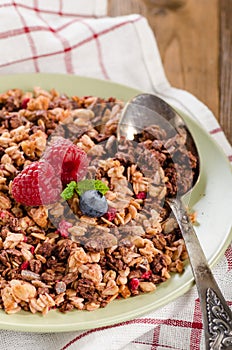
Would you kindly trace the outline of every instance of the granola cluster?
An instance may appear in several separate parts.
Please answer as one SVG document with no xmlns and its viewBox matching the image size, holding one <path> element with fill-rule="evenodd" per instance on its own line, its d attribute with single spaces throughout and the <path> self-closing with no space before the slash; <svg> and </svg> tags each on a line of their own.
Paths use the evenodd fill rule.
<svg viewBox="0 0 232 350">
<path fill-rule="evenodd" d="M 191 186 L 191 172 L 188 167 L 179 167 L 178 173 L 170 160 L 175 156 L 183 164 L 183 160 L 190 159 L 191 167 L 195 167 L 196 159 L 184 149 L 186 137 L 183 131 L 178 137 L 168 137 L 165 131 L 156 126 L 144 130 L 132 141 L 125 140 L 117 141 L 116 133 L 118 120 L 124 103 L 114 98 L 104 99 L 90 96 L 80 97 L 76 96 L 68 97 L 54 90 L 46 91 L 37 87 L 31 92 L 25 92 L 18 89 L 10 90 L 0 95 L 0 307 L 10 314 L 23 310 L 45 314 L 53 307 L 63 312 L 75 309 L 91 311 L 105 306 L 114 299 L 131 297 L 141 293 L 154 291 L 158 285 L 171 277 L 171 272 L 182 272 L 187 253 L 179 228 L 166 203 L 165 198 L 167 194 L 175 194 L 178 186 L 184 191 Z M 30 207 L 21 205 L 14 200 L 11 191 L 12 179 L 28 165 L 41 158 L 50 139 L 56 135 L 69 139 L 88 154 L 90 162 L 86 178 L 102 180 L 110 188 L 106 195 L 110 211 L 100 218 L 92 218 L 82 214 L 78 206 L 79 199 L 77 195 L 67 201 L 62 199 L 54 204 L 46 206 Z"/>
</svg>

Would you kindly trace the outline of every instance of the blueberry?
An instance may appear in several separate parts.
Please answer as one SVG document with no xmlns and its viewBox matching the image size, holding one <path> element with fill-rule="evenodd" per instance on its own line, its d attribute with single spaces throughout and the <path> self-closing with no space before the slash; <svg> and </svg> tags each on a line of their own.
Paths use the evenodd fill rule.
<svg viewBox="0 0 232 350">
<path fill-rule="evenodd" d="M 100 217 L 104 215 L 107 212 L 108 208 L 108 204 L 106 199 L 102 193 L 98 191 L 94 190 L 88 190 L 81 195 L 79 201 L 79 207 L 83 214 L 92 217 Z"/>
</svg>

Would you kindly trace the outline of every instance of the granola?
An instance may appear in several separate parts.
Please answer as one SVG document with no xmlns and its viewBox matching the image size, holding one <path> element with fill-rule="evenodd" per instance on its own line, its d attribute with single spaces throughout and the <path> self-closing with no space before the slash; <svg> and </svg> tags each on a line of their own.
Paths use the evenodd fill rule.
<svg viewBox="0 0 232 350">
<path fill-rule="evenodd" d="M 190 156 L 192 170 L 196 165 L 196 159 L 184 149 L 185 137 L 184 132 L 178 137 L 167 137 L 165 131 L 156 126 L 145 129 L 133 141 L 121 140 L 118 144 L 116 136 L 117 123 L 124 103 L 114 98 L 103 99 L 91 96 L 80 97 L 76 96 L 69 97 L 54 90 L 46 91 L 36 86 L 32 92 L 25 92 L 19 89 L 13 89 L 0 94 L 0 306 L 6 313 L 11 314 L 23 310 L 34 313 L 39 312 L 44 315 L 51 309 L 55 308 L 64 313 L 74 309 L 91 311 L 105 306 L 115 299 L 132 297 L 140 294 L 154 291 L 159 284 L 170 278 L 172 272 L 182 273 L 187 255 L 186 248 L 176 221 L 172 216 L 165 199 L 168 193 L 173 194 L 177 192 L 177 183 L 183 192 L 191 186 L 191 175 L 188 167 L 179 167 L 177 172 L 171 161 L 171 156 L 176 156 L 180 161 Z M 13 178 L 27 166 L 43 157 L 46 147 L 54 136 L 67 138 L 87 153 L 90 161 L 86 178 L 102 180 L 110 190 L 105 194 L 110 210 L 100 218 L 89 217 L 80 212 L 78 195 L 67 201 L 61 199 L 52 205 L 32 207 L 21 205 L 14 200 L 11 190 Z"/>
</svg>

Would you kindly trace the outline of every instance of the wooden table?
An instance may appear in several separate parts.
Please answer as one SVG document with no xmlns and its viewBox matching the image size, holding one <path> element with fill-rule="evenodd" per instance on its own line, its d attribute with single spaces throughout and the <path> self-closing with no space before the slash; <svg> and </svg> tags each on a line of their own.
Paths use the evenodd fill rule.
<svg viewBox="0 0 232 350">
<path fill-rule="evenodd" d="M 210 108 L 220 123 L 228 139 L 232 142 L 232 0 L 108 0 L 108 15 L 112 16 L 125 15 L 133 13 L 140 13 L 148 19 L 149 23 L 155 34 L 166 74 L 172 86 L 187 90 L 196 96 Z"/>
</svg>

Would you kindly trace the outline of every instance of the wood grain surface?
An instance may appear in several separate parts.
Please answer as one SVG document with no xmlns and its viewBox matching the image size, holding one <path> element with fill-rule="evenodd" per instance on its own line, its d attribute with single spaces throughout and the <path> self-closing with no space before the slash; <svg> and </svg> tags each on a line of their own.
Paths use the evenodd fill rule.
<svg viewBox="0 0 232 350">
<path fill-rule="evenodd" d="M 219 118 L 222 128 L 225 132 L 231 144 L 232 142 L 232 0 L 221 0 L 220 5 L 220 69 L 219 73 L 220 81 L 220 111 Z"/>
<path fill-rule="evenodd" d="M 192 93 L 209 107 L 219 121 L 229 140 L 232 141 L 232 27 L 232 0 L 108 0 L 108 14 L 112 16 L 125 15 L 133 13 L 139 13 L 145 16 L 154 32 L 166 74 L 172 86 L 184 89 Z"/>
</svg>

